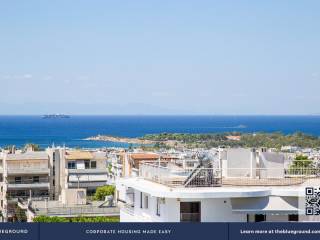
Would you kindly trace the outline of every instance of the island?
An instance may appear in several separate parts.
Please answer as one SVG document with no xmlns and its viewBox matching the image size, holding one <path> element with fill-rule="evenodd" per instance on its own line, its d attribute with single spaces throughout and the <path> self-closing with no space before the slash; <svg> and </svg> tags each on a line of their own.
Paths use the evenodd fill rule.
<svg viewBox="0 0 320 240">
<path fill-rule="evenodd" d="M 94 136 L 83 139 L 83 140 L 94 141 L 102 141 L 115 142 L 132 144 L 145 145 L 151 145 L 156 143 L 156 141 L 145 139 L 137 138 L 121 137 L 117 136 L 101 135 L 96 135 L 98 136 Z"/>
<path fill-rule="evenodd" d="M 284 134 L 280 132 L 266 133 L 261 132 L 257 133 L 229 132 L 224 132 L 222 133 L 203 133 L 199 134 L 191 133 L 171 133 L 147 134 L 141 137 L 134 138 L 102 135 L 85 138 L 84 140 L 99 141 L 105 141 L 125 143 L 139 145 L 148 145 L 154 148 L 206 148 L 206 149 L 223 146 L 228 147 L 263 147 L 280 149 L 285 146 L 293 146 L 307 148 L 305 147 L 314 148 L 320 148 L 320 137 L 299 132 L 288 134 Z"/>
</svg>

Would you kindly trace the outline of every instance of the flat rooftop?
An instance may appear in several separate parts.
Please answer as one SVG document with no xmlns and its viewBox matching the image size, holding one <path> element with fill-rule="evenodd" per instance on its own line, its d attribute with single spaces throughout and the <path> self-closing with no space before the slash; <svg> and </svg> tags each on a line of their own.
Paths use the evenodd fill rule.
<svg viewBox="0 0 320 240">
<path fill-rule="evenodd" d="M 6 159 L 9 160 L 48 160 L 49 158 L 48 154 L 46 152 L 42 151 L 40 152 L 29 152 L 13 154 L 7 154 Z"/>
<path fill-rule="evenodd" d="M 219 198 L 252 197 L 260 197 L 273 195 L 288 196 L 294 196 L 296 197 L 300 195 L 302 190 L 304 191 L 303 185 L 313 184 L 313 186 L 320 185 L 320 179 L 313 179 L 313 182 L 307 181 L 303 184 L 295 186 L 237 186 L 225 185 L 217 187 L 178 187 L 180 188 L 171 187 L 141 178 L 136 177 L 134 178 L 128 178 L 122 179 L 117 182 L 117 186 L 124 186 L 133 188 L 139 191 L 145 192 L 150 194 L 155 197 L 178 198 Z"/>
</svg>

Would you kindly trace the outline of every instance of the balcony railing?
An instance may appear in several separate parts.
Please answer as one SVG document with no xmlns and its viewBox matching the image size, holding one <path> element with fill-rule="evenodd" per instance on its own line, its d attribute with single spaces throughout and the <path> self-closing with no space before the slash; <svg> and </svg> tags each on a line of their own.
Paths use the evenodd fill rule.
<svg viewBox="0 0 320 240">
<path fill-rule="evenodd" d="M 40 208 L 32 207 L 33 210 L 36 215 L 60 216 L 92 216 L 96 215 L 109 216 L 118 216 L 120 211 L 118 207 L 106 207 L 88 206 L 84 206 L 82 207 L 60 207 Z"/>
<path fill-rule="evenodd" d="M 201 221 L 201 217 L 200 213 L 180 213 L 180 221 L 183 222 L 199 222 Z"/>
<path fill-rule="evenodd" d="M 83 188 L 90 187 L 98 187 L 107 185 L 107 181 L 100 182 L 96 181 L 97 182 L 69 182 L 68 185 L 70 188 L 75 188 L 79 187 L 80 188 L 85 187 Z"/>
<path fill-rule="evenodd" d="M 221 173 L 220 169 L 210 168 L 203 168 L 201 167 L 192 169 L 172 168 L 160 166 L 154 164 L 146 163 L 140 163 L 139 176 L 152 181 L 172 187 L 198 187 L 221 186 Z"/>
<path fill-rule="evenodd" d="M 49 173 L 50 171 L 48 167 L 49 166 L 9 166 L 8 164 L 7 169 L 8 174 L 14 174 L 21 173 L 25 174 L 40 173 Z"/>
<path fill-rule="evenodd" d="M 102 173 L 100 174 L 107 173 L 110 171 L 106 168 L 89 168 L 87 169 L 66 169 L 66 174 L 73 174 L 71 173 L 80 174 L 95 174 Z"/>
<path fill-rule="evenodd" d="M 9 179 L 7 181 L 8 184 L 30 184 L 43 183 L 47 183 L 49 182 L 49 178 L 47 177 L 41 177 L 36 179 L 30 178 L 22 178 L 21 180 Z"/>
<path fill-rule="evenodd" d="M 320 169 L 312 168 L 293 168 L 289 169 L 279 168 L 225 168 L 227 169 L 197 167 L 193 169 L 186 169 L 174 167 L 173 168 L 161 166 L 153 163 L 140 163 L 139 176 L 145 179 L 169 186 L 170 187 L 206 187 L 227 185 L 234 186 L 278 186 L 297 185 L 302 183 L 311 178 L 320 178 Z"/>
<path fill-rule="evenodd" d="M 35 180 L 31 178 L 32 179 L 23 179 L 16 181 L 18 180 L 11 180 L 11 179 L 6 181 L 8 189 L 18 189 L 41 188 L 49 188 L 50 184 L 49 183 L 49 179 L 47 178 L 40 178 L 37 180 Z"/>
</svg>

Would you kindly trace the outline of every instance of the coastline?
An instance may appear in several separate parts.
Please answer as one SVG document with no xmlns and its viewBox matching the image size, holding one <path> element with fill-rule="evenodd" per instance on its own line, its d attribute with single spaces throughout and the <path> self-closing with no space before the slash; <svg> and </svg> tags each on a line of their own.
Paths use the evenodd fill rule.
<svg viewBox="0 0 320 240">
<path fill-rule="evenodd" d="M 137 138 L 121 137 L 112 136 L 106 135 L 98 135 L 96 136 L 92 136 L 84 139 L 82 140 L 89 141 L 95 141 L 114 142 L 131 144 L 135 144 L 146 145 L 155 144 L 156 142 L 156 141 L 141 139 Z"/>
</svg>

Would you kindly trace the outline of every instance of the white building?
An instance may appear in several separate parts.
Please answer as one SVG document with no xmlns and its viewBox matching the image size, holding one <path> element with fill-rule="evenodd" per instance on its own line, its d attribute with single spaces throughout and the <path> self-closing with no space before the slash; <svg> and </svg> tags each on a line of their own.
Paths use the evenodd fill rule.
<svg viewBox="0 0 320 240">
<path fill-rule="evenodd" d="M 268 221 L 306 221 L 310 219 L 303 215 L 299 215 L 299 199 L 302 190 L 298 187 L 308 184 L 311 180 L 320 183 L 313 175 L 309 182 L 308 177 L 294 176 L 285 175 L 285 170 L 283 166 L 283 157 L 279 155 L 257 152 L 246 149 L 238 149 L 241 158 L 240 164 L 225 162 L 222 166 L 227 169 L 213 168 L 211 163 L 203 163 L 192 170 L 161 164 L 140 163 L 139 177 L 123 178 L 117 182 L 117 197 L 121 206 L 120 215 L 121 222 L 183 222 L 187 221 L 206 222 L 245 222 Z M 237 158 L 237 150 L 232 148 L 228 158 L 222 157 L 225 161 L 234 161 L 234 157 Z"/>
</svg>

